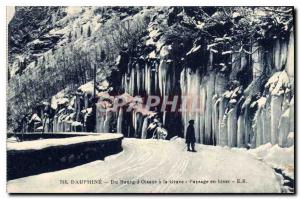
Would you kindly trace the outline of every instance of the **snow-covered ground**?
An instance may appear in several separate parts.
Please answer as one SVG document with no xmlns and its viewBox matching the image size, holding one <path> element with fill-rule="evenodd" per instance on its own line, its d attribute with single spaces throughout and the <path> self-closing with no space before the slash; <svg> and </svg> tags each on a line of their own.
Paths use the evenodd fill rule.
<svg viewBox="0 0 300 199">
<path fill-rule="evenodd" d="M 236 150 L 225 147 L 201 145 L 197 143 L 196 147 L 197 153 L 187 152 L 183 140 L 179 139 L 173 141 L 153 140 L 131 139 L 125 138 L 122 145 L 124 149 L 121 153 L 106 158 L 105 161 L 96 161 L 69 169 L 22 178 L 10 181 L 8 181 L 8 192 L 97 192 L 114 193 L 127 192 L 136 193 L 140 192 L 153 193 L 198 192 L 202 193 L 247 192 L 264 192 L 275 193 L 281 191 L 280 186 L 273 169 L 267 164 L 259 160 L 251 154 L 242 150 Z M 96 184 L 87 184 L 85 180 L 95 180 Z M 239 178 L 241 182 L 245 179 L 245 183 L 240 183 L 236 183 Z"/>
</svg>

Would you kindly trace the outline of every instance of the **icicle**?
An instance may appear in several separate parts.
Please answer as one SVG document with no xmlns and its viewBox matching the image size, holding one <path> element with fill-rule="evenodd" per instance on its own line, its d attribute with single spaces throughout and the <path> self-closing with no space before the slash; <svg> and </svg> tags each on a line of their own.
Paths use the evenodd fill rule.
<svg viewBox="0 0 300 199">
<path fill-rule="evenodd" d="M 243 113 L 245 128 L 245 134 L 244 138 L 245 140 L 244 142 L 247 147 L 251 142 L 251 137 L 253 134 L 251 126 L 251 121 L 249 115 L 249 110 L 247 106 L 245 109 L 244 115 Z"/>
<path fill-rule="evenodd" d="M 277 144 L 278 142 L 278 128 L 281 112 L 281 106 L 283 98 L 282 95 L 278 96 L 276 95 L 272 95 L 271 98 L 271 143 L 273 144 Z"/>
<path fill-rule="evenodd" d="M 200 126 L 199 124 L 200 131 L 199 129 L 200 143 L 203 144 L 204 144 L 204 140 L 205 126 L 205 113 L 206 105 L 205 107 L 206 101 L 206 94 L 205 87 L 202 83 L 200 86 L 200 97 L 199 95 L 200 99 Z"/>
<path fill-rule="evenodd" d="M 89 100 L 86 92 L 84 95 L 84 109 L 87 109 L 88 107 L 88 102 Z"/>
<path fill-rule="evenodd" d="M 234 107 L 229 110 L 227 114 L 227 124 L 228 142 L 228 146 L 233 147 L 235 147 L 237 144 L 237 111 L 236 113 L 237 109 L 235 105 L 234 106 Z"/>
<path fill-rule="evenodd" d="M 146 63 L 145 70 L 145 89 L 147 94 L 150 95 L 151 93 L 151 85 L 155 82 L 151 82 L 151 67 L 147 64 Z"/>
<path fill-rule="evenodd" d="M 158 78 L 159 80 L 158 75 L 158 69 L 159 65 L 157 64 L 155 64 L 155 70 L 152 74 L 154 75 L 154 94 L 158 94 L 159 92 L 159 83 L 158 80 L 159 82 Z"/>
<path fill-rule="evenodd" d="M 205 87 L 205 97 L 206 95 L 205 102 L 204 120 L 204 144 L 210 144 L 211 136 L 211 95 L 211 89 L 213 89 L 209 87 L 209 82 L 208 84 L 209 78 L 210 77 L 206 77 L 208 76 L 204 77 L 205 82 L 204 80 L 202 83 Z"/>
<path fill-rule="evenodd" d="M 244 123 L 245 121 L 244 114 L 240 115 L 238 118 L 237 133 L 237 147 L 245 147 L 245 136 L 244 138 L 245 134 L 245 123 Z"/>
<path fill-rule="evenodd" d="M 51 132 L 50 126 L 50 122 L 48 117 L 47 116 L 45 123 L 44 133 L 45 132 Z"/>
<path fill-rule="evenodd" d="M 159 87 L 161 96 L 165 96 L 166 94 L 167 88 L 166 86 L 167 82 L 167 78 L 168 64 L 165 60 L 161 60 L 159 67 L 158 75 Z"/>
<path fill-rule="evenodd" d="M 293 132 L 294 132 L 294 123 L 295 125 L 294 120 L 294 96 L 293 96 L 290 102 L 289 106 L 290 108 L 289 107 L 290 111 L 289 116 L 290 130 L 288 131 Z"/>
<path fill-rule="evenodd" d="M 142 129 L 141 137 L 142 139 L 146 139 L 147 135 L 147 130 L 149 123 L 149 119 L 150 118 L 146 117 L 143 122 Z"/>
<path fill-rule="evenodd" d="M 61 114 L 58 118 L 58 130 L 57 128 L 58 132 L 64 132 L 63 124 L 62 119 L 63 114 L 62 116 Z"/>
<path fill-rule="evenodd" d="M 257 110 L 255 118 L 256 127 L 255 128 L 255 134 L 256 134 L 255 138 L 254 147 L 257 147 L 263 144 L 263 124 L 261 114 L 261 108 L 258 110 Z"/>
<path fill-rule="evenodd" d="M 207 144 L 211 144 L 212 142 L 212 104 L 212 99 L 214 94 L 215 82 L 215 73 L 211 71 L 206 84 L 206 98 L 205 117 L 205 135 L 206 139 L 205 139 Z"/>
<path fill-rule="evenodd" d="M 287 56 L 287 45 L 285 41 L 277 39 L 276 41 L 273 49 L 274 65 L 277 71 L 280 71 L 283 67 L 286 62 Z"/>
<path fill-rule="evenodd" d="M 215 94 L 212 100 L 212 106 L 213 104 L 212 111 L 212 130 L 214 143 L 212 144 L 217 145 L 218 143 L 218 109 L 217 111 L 218 107 L 218 96 L 216 95 Z"/>
<path fill-rule="evenodd" d="M 279 123 L 279 135 L 278 142 L 279 146 L 284 147 L 286 147 L 288 145 L 287 140 L 289 132 L 289 109 L 287 109 L 281 117 Z"/>
<path fill-rule="evenodd" d="M 232 67 L 231 65 L 232 70 L 230 74 L 230 80 L 236 80 L 237 78 L 237 74 L 240 70 L 241 66 L 241 53 L 232 53 L 231 57 Z"/>
<path fill-rule="evenodd" d="M 53 119 L 53 124 L 52 122 L 53 128 L 53 132 L 58 132 L 58 117 L 56 114 Z"/>
<path fill-rule="evenodd" d="M 227 129 L 228 131 L 227 124 L 227 115 L 224 115 L 224 117 L 221 123 L 219 124 L 220 128 L 220 137 L 221 137 L 220 141 L 220 145 L 223 146 L 227 146 L 228 144 L 228 136 Z"/>
<path fill-rule="evenodd" d="M 206 101 L 202 100 L 203 96 L 205 100 L 205 89 L 202 85 L 202 89 L 200 84 L 201 76 L 199 70 L 193 71 L 189 68 L 184 68 L 181 73 L 180 80 L 181 89 L 182 99 L 182 107 L 180 107 L 186 111 L 181 112 L 182 116 L 182 120 L 185 132 L 189 122 L 189 120 L 195 120 L 194 125 L 196 141 L 202 143 L 203 143 L 203 137 L 201 133 L 203 133 L 201 123 L 204 113 L 204 108 L 205 104 L 202 104 Z M 175 77 L 172 78 L 175 79 Z"/>
<path fill-rule="evenodd" d="M 123 86 L 124 84 L 124 89 L 126 93 L 129 93 L 128 89 L 129 87 L 127 79 L 127 74 L 125 74 L 122 78 L 123 85 L 122 83 Z"/>
<path fill-rule="evenodd" d="M 219 125 L 220 119 L 219 121 L 220 116 L 220 112 L 219 114 L 220 108 L 219 109 L 221 98 L 222 97 L 218 97 L 218 100 L 217 98 L 215 105 L 214 103 L 215 119 L 215 131 L 216 141 L 216 145 L 220 145 L 220 131 L 219 133 L 220 129 L 219 129 L 220 127 L 220 123 Z"/>
<path fill-rule="evenodd" d="M 252 48 L 252 52 L 253 50 L 254 52 L 252 55 L 253 64 L 252 66 L 253 76 L 253 80 L 255 80 L 262 74 L 263 70 L 263 64 L 262 60 L 263 62 L 262 50 L 260 48 L 257 43 L 255 43 Z"/>
<path fill-rule="evenodd" d="M 261 119 L 263 126 L 263 139 L 262 144 L 265 144 L 271 142 L 271 118 L 269 110 L 269 105 L 268 103 L 262 111 L 261 115 Z"/>
<path fill-rule="evenodd" d="M 216 73 L 215 88 L 215 94 L 219 95 L 220 97 L 225 91 L 225 86 L 227 85 L 228 81 L 228 79 L 223 75 L 225 74 L 219 73 L 217 75 Z"/>
<path fill-rule="evenodd" d="M 142 87 L 142 83 L 141 80 L 143 76 L 143 74 L 141 74 L 141 70 L 139 68 L 139 64 L 136 64 L 135 69 L 136 69 L 136 73 L 137 83 L 136 82 L 137 94 L 141 93 L 140 92 Z"/>
<path fill-rule="evenodd" d="M 225 116 L 225 112 L 227 105 L 227 99 L 223 97 L 220 99 L 219 110 L 219 135 L 220 145 L 222 146 L 226 146 L 228 142 L 227 129 L 227 116 Z"/>
<path fill-rule="evenodd" d="M 286 147 L 290 147 L 294 145 L 294 132 L 289 132 L 288 136 L 287 137 L 287 143 Z"/>
<path fill-rule="evenodd" d="M 122 127 L 123 119 L 123 109 L 122 106 L 119 110 L 117 121 L 117 132 L 119 133 L 123 133 Z"/>
<path fill-rule="evenodd" d="M 132 125 L 134 129 L 135 132 L 137 128 L 136 112 L 134 110 L 131 112 L 131 119 Z"/>
<path fill-rule="evenodd" d="M 135 95 L 134 91 L 136 90 L 134 89 L 136 85 L 135 80 L 135 68 L 132 68 L 131 71 L 130 81 L 130 85 L 129 94 L 134 95 Z"/>
<path fill-rule="evenodd" d="M 73 123 L 70 121 L 64 121 L 64 130 L 67 132 L 72 132 L 70 131 L 79 132 L 81 131 L 81 129 L 71 128 L 74 126 L 70 125 Z"/>
<path fill-rule="evenodd" d="M 132 113 L 135 115 L 133 119 L 134 119 L 134 121 L 135 135 L 136 138 L 140 138 L 141 136 L 142 127 L 143 123 L 143 117 L 141 113 L 139 112 L 134 112 L 136 113 Z"/>
<path fill-rule="evenodd" d="M 101 111 L 100 108 L 101 105 L 98 102 L 97 106 L 96 115 L 96 131 L 99 133 L 105 133 L 104 128 L 105 112 Z"/>
<path fill-rule="evenodd" d="M 184 96 L 184 98 L 187 94 L 186 87 L 187 89 L 187 79 L 186 68 L 183 68 L 183 69 L 180 75 L 180 83 L 182 96 Z M 185 136 L 186 130 L 185 130 L 187 127 L 188 118 L 187 113 L 186 111 L 181 111 L 182 116 L 182 120 L 184 131 L 184 138 Z M 186 104 L 183 98 L 180 100 L 182 100 L 181 107 L 179 107 L 183 110 L 186 109 Z"/>
<path fill-rule="evenodd" d="M 295 63 L 294 54 L 294 33 L 292 29 L 291 31 L 289 41 L 288 47 L 288 51 L 286 64 L 285 69 L 291 81 L 291 84 L 293 87 L 294 83 L 294 61 Z M 295 89 L 293 88 L 292 88 L 293 90 Z"/>
<path fill-rule="evenodd" d="M 112 111 L 108 109 L 106 111 L 106 115 L 105 119 L 103 123 L 103 132 L 108 133 L 110 132 L 110 124 L 112 117 Z"/>
</svg>

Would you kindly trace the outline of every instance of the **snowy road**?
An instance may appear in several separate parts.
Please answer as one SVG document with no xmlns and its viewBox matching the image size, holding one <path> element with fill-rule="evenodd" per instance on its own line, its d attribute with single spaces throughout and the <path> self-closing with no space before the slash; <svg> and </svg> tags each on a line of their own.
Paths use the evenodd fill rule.
<svg viewBox="0 0 300 199">
<path fill-rule="evenodd" d="M 273 170 L 264 163 L 255 159 L 251 155 L 227 148 L 201 145 L 196 145 L 197 153 L 185 152 L 183 142 L 133 139 L 123 139 L 123 145 L 124 151 L 116 155 L 106 158 L 105 161 L 97 161 L 69 169 L 22 178 L 14 180 L 8 182 L 8 192 L 107 192 L 120 193 L 129 192 L 133 193 L 142 192 L 152 193 L 181 192 L 192 192 L 205 193 L 210 192 L 214 193 L 219 192 L 280 192 L 280 187 Z M 77 184 L 88 182 L 78 180 L 95 180 L 96 184 Z M 238 183 L 238 179 L 242 182 L 244 178 L 246 183 Z"/>
</svg>

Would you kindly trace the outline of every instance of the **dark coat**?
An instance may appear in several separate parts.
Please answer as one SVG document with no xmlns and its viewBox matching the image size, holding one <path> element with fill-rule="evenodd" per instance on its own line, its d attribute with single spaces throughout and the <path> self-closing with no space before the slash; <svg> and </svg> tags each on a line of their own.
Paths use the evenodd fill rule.
<svg viewBox="0 0 300 199">
<path fill-rule="evenodd" d="M 188 129 L 187 127 L 186 138 L 186 143 L 195 143 L 196 141 L 195 134 L 195 130 L 193 125 L 189 124 Z"/>
</svg>

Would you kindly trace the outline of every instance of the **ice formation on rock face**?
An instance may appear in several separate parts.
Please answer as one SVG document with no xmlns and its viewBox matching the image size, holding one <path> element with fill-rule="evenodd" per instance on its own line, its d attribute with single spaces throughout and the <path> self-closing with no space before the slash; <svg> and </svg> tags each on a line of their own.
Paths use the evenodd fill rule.
<svg viewBox="0 0 300 199">
<path fill-rule="evenodd" d="M 125 136 L 147 138 L 147 128 L 153 121 L 153 117 L 157 116 L 162 124 L 168 131 L 170 136 L 183 136 L 190 120 L 194 120 L 196 141 L 200 143 L 236 147 L 256 147 L 270 142 L 283 147 L 290 146 L 293 140 L 294 124 L 294 32 L 292 27 L 289 35 L 285 38 L 277 38 L 269 39 L 267 44 L 253 43 L 245 49 L 234 49 L 236 45 L 222 50 L 218 49 L 218 42 L 231 41 L 230 37 L 225 35 L 215 38 L 213 43 L 204 44 L 195 39 L 186 46 L 179 39 L 175 41 L 167 41 L 166 35 L 168 31 L 160 28 L 173 26 L 165 14 L 159 14 L 151 18 L 142 40 L 138 40 L 139 45 L 132 54 L 119 55 L 115 64 L 122 70 L 120 79 L 123 95 L 126 99 L 126 103 L 116 111 L 110 110 L 113 103 L 109 92 L 96 92 L 99 99 L 96 112 L 96 132 L 122 132 Z M 91 99 L 86 95 L 93 94 L 94 86 L 91 81 L 75 88 L 83 92 L 83 104 L 78 97 L 68 97 L 64 91 L 52 97 L 50 105 L 56 112 L 53 118 L 53 131 L 69 131 L 80 125 L 71 125 L 81 117 L 81 111 L 90 108 Z M 92 40 L 86 38 L 86 35 L 80 35 L 80 28 L 75 25 L 80 22 L 85 33 L 91 26 L 93 37 L 102 25 L 96 22 L 102 17 L 94 14 L 95 8 L 87 8 L 82 16 L 80 9 L 69 8 L 67 12 L 67 16 L 58 23 L 63 24 L 70 19 L 75 21 L 65 26 L 55 28 L 49 32 L 49 35 L 61 34 L 66 35 L 73 29 L 79 37 L 74 42 L 74 47 L 81 47 L 88 52 L 93 50 Z M 144 107 L 136 107 L 132 97 L 139 96 L 146 98 L 151 95 L 155 95 L 162 99 L 178 96 L 181 107 L 188 110 L 174 114 L 167 111 L 159 111 L 160 105 L 149 110 Z M 58 48 L 56 53 L 46 52 L 47 66 L 50 70 L 63 58 L 62 54 L 70 55 L 73 51 L 68 48 Z M 34 75 L 37 71 L 35 66 L 32 62 L 26 70 Z M 201 29 L 205 26 L 205 22 L 195 21 L 195 29 Z M 107 90 L 110 85 L 106 81 L 104 85 L 97 86 L 101 90 Z M 45 119 L 45 131 L 49 130 L 49 122 Z M 40 44 L 40 39 L 32 41 L 32 45 Z M 240 18 L 239 13 L 233 13 L 233 18 Z M 185 13 L 181 12 L 175 15 L 184 17 Z M 184 100 L 188 102 L 186 107 L 182 107 Z M 63 39 L 57 44 L 63 44 L 67 41 Z M 192 99 L 196 106 L 196 110 L 191 104 Z M 25 59 L 19 56 L 20 63 Z M 37 63 L 40 67 L 41 58 Z M 129 107 L 132 111 L 125 111 Z M 180 50 L 182 55 L 177 55 Z M 100 101 L 107 98 L 106 102 Z M 85 111 L 84 118 L 88 115 Z M 105 111 L 99 111 L 104 107 Z M 168 8 L 161 13 L 167 12 Z M 128 60 L 124 61 L 125 56 Z"/>
<path fill-rule="evenodd" d="M 288 139 L 289 132 L 293 132 L 294 113 L 293 96 L 291 89 L 293 89 L 293 75 L 291 63 L 293 53 L 293 32 L 288 41 L 275 40 L 273 47 L 269 57 L 263 56 L 264 49 L 256 43 L 252 47 L 253 53 L 249 55 L 242 52 L 238 53 L 225 53 L 224 56 L 232 54 L 233 58 L 240 60 L 234 63 L 235 68 L 230 75 L 226 74 L 225 64 L 221 62 L 223 69 L 219 71 L 214 70 L 210 70 L 205 73 L 198 68 L 193 69 L 187 65 L 177 66 L 174 60 L 168 61 L 172 54 L 172 46 L 168 45 L 162 46 L 161 49 L 156 51 L 158 61 L 152 65 L 148 63 L 139 66 L 142 70 L 139 69 L 139 75 L 135 72 L 137 67 L 131 67 L 130 83 L 124 85 L 125 90 L 132 94 L 140 94 L 143 89 L 148 95 L 157 93 L 163 98 L 169 95 L 176 94 L 174 86 L 177 80 L 180 86 L 181 104 L 183 107 L 190 97 L 199 96 L 197 100 L 199 111 L 185 111 L 181 112 L 182 129 L 177 129 L 185 133 L 189 120 L 193 119 L 195 121 L 194 128 L 197 142 L 207 144 L 237 147 L 256 147 L 270 142 L 285 147 L 289 145 L 291 138 Z M 249 67 L 252 68 L 253 83 L 245 88 L 235 82 L 238 77 L 239 70 L 244 70 Z M 146 119 L 140 118 L 138 123 L 135 118 L 134 129 L 139 122 L 140 133 L 141 137 L 145 138 L 145 129 L 148 124 Z M 164 112 L 162 117 L 163 125 L 166 125 L 170 114 Z M 189 54 L 198 53 L 200 46 L 195 46 L 190 50 Z M 214 55 L 210 53 L 208 65 L 213 63 Z M 140 85 L 131 83 L 140 81 L 139 79 L 146 80 Z M 265 71 L 275 71 L 270 75 L 265 77 Z M 231 79 L 234 85 L 231 89 L 227 87 Z M 252 58 L 252 65 L 249 65 L 247 55 Z M 159 93 L 151 89 L 157 85 Z M 123 79 L 128 79 L 128 73 L 124 74 Z M 266 66 L 267 63 L 273 63 L 273 66 Z M 257 93 L 260 93 L 257 99 L 254 98 Z M 264 77 L 267 81 L 264 85 Z M 174 67 L 181 68 L 174 70 Z M 180 108 L 190 108 L 189 106 Z"/>
</svg>

